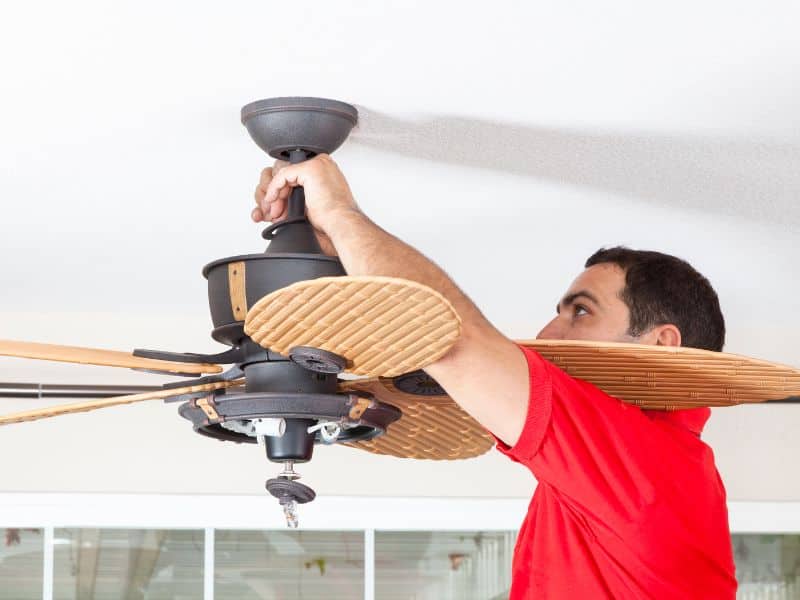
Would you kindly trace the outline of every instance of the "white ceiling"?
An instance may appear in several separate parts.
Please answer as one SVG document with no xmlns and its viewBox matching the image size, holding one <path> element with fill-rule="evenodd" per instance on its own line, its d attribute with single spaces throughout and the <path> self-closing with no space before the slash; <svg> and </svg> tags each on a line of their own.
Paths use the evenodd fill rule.
<svg viewBox="0 0 800 600">
<path fill-rule="evenodd" d="M 0 52 L 6 58 L 0 78 L 0 251 L 3 258 L 2 337 L 115 348 L 152 347 L 182 351 L 216 351 L 200 268 L 218 257 L 263 250 L 260 229 L 248 219 L 258 172 L 268 161 L 239 124 L 239 108 L 250 100 L 281 95 L 319 95 L 357 104 L 363 121 L 336 155 L 365 211 L 383 227 L 415 245 L 446 268 L 497 325 L 513 337 L 533 337 L 586 257 L 601 245 L 621 243 L 675 253 L 693 262 L 717 287 L 729 323 L 728 350 L 799 365 L 800 293 L 797 259 L 800 236 L 800 38 L 795 31 L 800 11 L 788 3 L 675 2 L 656 8 L 635 2 L 426 3 L 98 2 L 20 2 L 0 20 Z M 81 460 L 67 452 L 21 464 L 3 479 L 2 489 L 63 489 L 256 493 L 271 467 L 245 449 L 198 438 L 168 407 L 152 405 L 17 426 L 0 431 L 0 449 L 41 454 L 41 439 L 73 444 Z M 525 495 L 531 486 L 526 474 L 495 456 L 453 466 L 381 460 L 342 449 L 327 449 L 306 471 L 321 493 Z M 800 498 L 800 485 L 782 471 L 778 454 L 799 450 L 800 407 L 776 406 L 718 410 L 707 433 L 733 498 Z M 160 379 L 107 369 L 2 360 L 0 381 L 155 383 Z M 212 464 L 240 460 L 245 472 L 225 481 L 203 479 L 200 467 L 180 479 L 157 458 L 190 448 Z M 131 459 L 140 431 L 153 431 L 142 459 L 155 465 L 143 472 L 118 474 L 113 466 Z M 345 464 L 365 475 L 347 483 L 331 474 Z M 109 449 L 95 456 L 89 431 Z"/>
</svg>

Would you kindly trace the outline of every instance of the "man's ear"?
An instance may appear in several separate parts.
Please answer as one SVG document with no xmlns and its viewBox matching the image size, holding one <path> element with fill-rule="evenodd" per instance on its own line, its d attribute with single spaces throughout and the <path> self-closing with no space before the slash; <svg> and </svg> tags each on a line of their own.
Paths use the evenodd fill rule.
<svg viewBox="0 0 800 600">
<path fill-rule="evenodd" d="M 673 324 L 665 324 L 654 327 L 650 333 L 653 336 L 655 345 L 671 346 L 681 346 L 681 334 L 679 329 Z"/>
</svg>

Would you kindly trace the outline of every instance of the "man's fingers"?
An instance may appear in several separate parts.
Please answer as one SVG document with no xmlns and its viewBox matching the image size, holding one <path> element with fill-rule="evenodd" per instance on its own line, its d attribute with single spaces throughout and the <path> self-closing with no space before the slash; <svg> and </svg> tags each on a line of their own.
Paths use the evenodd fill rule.
<svg viewBox="0 0 800 600">
<path fill-rule="evenodd" d="M 272 167 L 267 167 L 262 170 L 260 177 L 258 188 L 262 189 L 266 191 L 267 188 L 274 175 L 274 171 Z"/>
<path fill-rule="evenodd" d="M 285 161 L 276 160 L 273 167 L 267 167 L 262 170 L 259 183 L 254 193 L 255 201 L 260 211 L 260 215 L 264 220 L 273 221 L 280 218 L 286 210 L 288 199 L 293 188 L 302 185 L 302 172 L 304 167 L 293 165 Z"/>
<path fill-rule="evenodd" d="M 267 218 L 272 215 L 280 215 L 286 205 L 292 188 L 288 187 L 280 190 L 277 197 L 270 201 L 268 200 L 266 196 L 260 201 L 259 206 L 262 212 Z"/>
<path fill-rule="evenodd" d="M 264 168 L 261 172 L 259 182 L 253 195 L 257 206 L 251 213 L 251 218 L 255 221 L 269 221 L 274 222 L 281 219 L 284 215 L 292 188 L 296 186 L 297 174 L 292 172 L 292 165 L 286 161 L 276 160 L 274 166 Z M 283 169 L 289 169 L 288 173 Z"/>
<path fill-rule="evenodd" d="M 254 195 L 255 203 L 260 207 L 266 193 L 266 188 L 263 188 L 260 184 L 255 188 Z"/>
<path fill-rule="evenodd" d="M 259 207 L 254 208 L 251 212 L 251 219 L 255 222 L 259 222 L 263 221 L 268 222 L 275 222 L 281 220 L 285 217 L 286 203 L 281 201 L 277 201 L 269 205 L 269 212 L 265 212 Z"/>
<path fill-rule="evenodd" d="M 259 182 L 255 189 L 254 195 L 255 203 L 261 208 L 263 208 L 263 201 L 267 191 L 268 186 L 273 177 L 273 167 L 267 167 L 262 170 Z"/>
<path fill-rule="evenodd" d="M 290 188 L 299 185 L 298 180 L 299 175 L 298 170 L 295 165 L 290 165 L 275 173 L 268 185 L 264 201 L 268 204 L 274 202 L 282 197 L 281 192 L 284 188 Z"/>
<path fill-rule="evenodd" d="M 265 213 L 270 221 L 274 222 L 281 219 L 284 215 L 286 208 L 286 201 L 279 199 L 269 205 L 269 212 Z"/>
</svg>

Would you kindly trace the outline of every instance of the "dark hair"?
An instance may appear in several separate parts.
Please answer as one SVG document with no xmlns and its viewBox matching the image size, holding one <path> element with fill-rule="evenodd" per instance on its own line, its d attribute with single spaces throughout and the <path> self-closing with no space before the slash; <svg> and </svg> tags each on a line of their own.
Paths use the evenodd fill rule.
<svg viewBox="0 0 800 600">
<path fill-rule="evenodd" d="M 659 252 L 635 250 L 620 246 L 599 250 L 586 260 L 585 268 L 602 263 L 614 263 L 625 271 L 625 285 L 620 296 L 630 310 L 629 335 L 638 336 L 655 326 L 665 324 L 674 324 L 681 333 L 682 346 L 721 351 L 725 341 L 725 325 L 717 294 L 707 279 L 684 260 Z"/>
</svg>

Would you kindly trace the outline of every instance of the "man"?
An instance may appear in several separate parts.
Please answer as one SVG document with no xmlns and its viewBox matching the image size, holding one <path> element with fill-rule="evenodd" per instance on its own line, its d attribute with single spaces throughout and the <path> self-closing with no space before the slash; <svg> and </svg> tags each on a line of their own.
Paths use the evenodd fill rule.
<svg viewBox="0 0 800 600">
<path fill-rule="evenodd" d="M 405 278 L 425 284 L 446 296 L 462 318 L 462 336 L 444 357 L 425 368 L 460 405 L 497 438 L 499 451 L 529 467 L 539 483 L 519 535 L 513 563 L 512 599 L 734 599 L 736 586 L 724 491 L 710 449 L 698 437 L 710 413 L 707 408 L 670 412 L 646 411 L 612 398 L 584 381 L 573 379 L 529 349 L 519 347 L 494 328 L 447 275 L 423 255 L 372 223 L 356 205 L 346 180 L 330 157 L 323 155 L 297 165 L 278 164 L 263 171 L 257 190 L 253 220 L 282 220 L 291 188 L 300 184 L 305 190 L 308 215 L 326 252 L 336 252 L 349 275 L 379 275 Z M 665 255 L 618 248 L 594 254 L 558 305 L 556 317 L 540 332 L 539 338 L 591 340 L 677 346 L 687 345 L 721 351 L 724 338 L 724 324 L 715 292 L 703 277 L 683 261 Z"/>
</svg>

